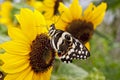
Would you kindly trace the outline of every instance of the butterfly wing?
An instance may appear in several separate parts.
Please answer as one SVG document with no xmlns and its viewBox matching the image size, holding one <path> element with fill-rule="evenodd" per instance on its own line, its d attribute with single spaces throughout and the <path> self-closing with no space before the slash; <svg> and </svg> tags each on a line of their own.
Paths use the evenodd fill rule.
<svg viewBox="0 0 120 80">
<path fill-rule="evenodd" d="M 86 59 L 90 56 L 90 52 L 88 50 L 84 45 L 85 44 L 82 44 L 77 38 L 76 40 L 73 36 L 73 42 L 72 47 L 66 54 L 61 57 L 61 61 L 67 63 L 71 63 L 73 59 Z"/>
<path fill-rule="evenodd" d="M 85 44 L 82 44 L 79 40 L 75 38 L 69 33 L 61 30 L 55 29 L 55 26 L 53 25 L 52 24 L 49 31 L 49 35 L 51 36 L 50 43 L 51 41 L 51 45 L 56 52 L 57 52 L 59 57 L 60 57 L 61 61 L 64 62 L 68 63 L 72 62 L 73 59 L 87 59 L 88 56 L 89 58 L 90 54 L 88 50 L 84 45 Z"/>
</svg>

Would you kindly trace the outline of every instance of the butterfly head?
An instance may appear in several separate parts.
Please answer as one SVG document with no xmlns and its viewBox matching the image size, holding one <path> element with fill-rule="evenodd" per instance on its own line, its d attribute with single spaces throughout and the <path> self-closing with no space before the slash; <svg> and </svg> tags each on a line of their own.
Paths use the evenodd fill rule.
<svg viewBox="0 0 120 80">
<path fill-rule="evenodd" d="M 58 50 L 57 53 L 60 58 L 62 55 L 62 51 Z"/>
<path fill-rule="evenodd" d="M 50 29 L 55 29 L 55 24 L 51 24 L 50 27 Z"/>
<path fill-rule="evenodd" d="M 54 35 L 56 31 L 55 24 L 51 24 L 49 30 L 49 34 L 51 37 L 54 36 Z"/>
</svg>

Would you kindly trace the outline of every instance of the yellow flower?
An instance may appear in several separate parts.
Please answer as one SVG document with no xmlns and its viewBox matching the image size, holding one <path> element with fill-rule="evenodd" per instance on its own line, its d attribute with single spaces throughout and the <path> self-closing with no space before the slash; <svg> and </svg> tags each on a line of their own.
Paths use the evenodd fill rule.
<svg viewBox="0 0 120 80">
<path fill-rule="evenodd" d="M 43 13 L 46 19 L 49 19 L 58 14 L 59 14 L 58 10 L 59 4 L 59 2 L 62 2 L 62 0 L 44 0 L 42 4 L 43 4 L 41 8 L 41 10 Z"/>
<path fill-rule="evenodd" d="M 19 26 L 19 25 L 15 18 L 14 17 L 15 12 L 16 13 L 19 11 L 17 9 L 13 8 L 12 2 L 10 1 L 5 1 L 1 4 L 0 5 L 1 9 L 0 10 L 0 24 L 2 24 L 8 27 L 9 26 Z M 16 12 L 14 11 L 16 10 Z"/>
<path fill-rule="evenodd" d="M 33 0 L 25 0 L 27 1 L 27 5 L 28 4 L 37 10 L 41 11 L 42 2 L 41 1 Z"/>
<path fill-rule="evenodd" d="M 4 49 L 6 51 L 5 53 L 0 55 L 0 59 L 2 59 L 4 63 L 2 66 L 2 70 L 7 73 L 8 73 L 4 80 L 49 80 L 51 75 L 52 67 L 53 69 L 52 65 L 55 57 L 55 53 L 53 49 L 51 47 L 49 42 L 49 38 L 46 33 L 47 31 L 46 27 L 42 27 L 41 24 L 45 25 L 46 23 L 44 19 L 43 15 L 42 15 L 37 11 L 35 10 L 33 13 L 31 10 L 24 8 L 22 8 L 19 15 L 16 15 L 18 22 L 19 20 L 20 26 L 21 27 L 8 27 L 8 33 L 11 39 L 11 40 L 0 45 L 0 47 Z"/>
<path fill-rule="evenodd" d="M 0 13 L 0 17 L 1 15 L 0 19 L 0 23 L 3 24 L 7 25 L 12 23 L 10 22 L 12 22 L 10 16 L 11 18 L 10 13 L 10 12 L 12 9 L 13 8 L 11 2 L 10 1 L 7 1 L 3 2 L 0 6 L 1 6 Z"/>
<path fill-rule="evenodd" d="M 73 0 L 73 1 L 69 8 L 67 8 L 64 4 L 60 3 L 59 10 L 59 11 L 61 14 L 61 18 L 56 25 L 58 29 L 61 29 L 67 31 L 73 35 L 75 37 L 84 43 L 88 48 L 89 50 L 89 43 L 87 43 L 92 36 L 95 29 L 96 29 L 96 25 L 97 27 L 102 21 L 104 17 L 107 5 L 104 2 L 97 6 L 97 7 L 91 3 L 86 10 L 82 13 L 82 8 L 79 4 L 78 0 Z"/>
</svg>

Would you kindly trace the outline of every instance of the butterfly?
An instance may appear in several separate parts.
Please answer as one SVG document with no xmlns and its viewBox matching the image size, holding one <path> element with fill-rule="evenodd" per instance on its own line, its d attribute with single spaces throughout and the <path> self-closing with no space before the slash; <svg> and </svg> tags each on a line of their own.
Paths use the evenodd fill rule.
<svg viewBox="0 0 120 80">
<path fill-rule="evenodd" d="M 51 24 L 50 28 L 49 29 L 49 33 L 48 31 L 50 38 L 50 42 L 52 47 L 57 53 L 62 62 L 69 63 L 71 63 L 73 59 L 86 59 L 90 56 L 90 52 L 89 51 L 84 45 L 84 44 L 74 37 L 69 33 L 65 31 L 58 29 L 55 28 L 55 24 Z"/>
</svg>

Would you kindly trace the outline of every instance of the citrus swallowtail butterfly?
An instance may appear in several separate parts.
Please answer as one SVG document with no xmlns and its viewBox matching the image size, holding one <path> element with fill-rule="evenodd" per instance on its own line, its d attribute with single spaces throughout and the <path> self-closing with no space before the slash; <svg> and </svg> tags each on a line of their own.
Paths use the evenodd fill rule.
<svg viewBox="0 0 120 80">
<path fill-rule="evenodd" d="M 50 42 L 53 48 L 54 50 L 55 48 L 55 50 L 58 54 L 58 55 L 62 62 L 69 63 L 71 63 L 73 59 L 86 59 L 90 56 L 90 52 L 88 50 L 84 45 L 85 44 L 82 44 L 79 40 L 75 38 L 69 33 L 62 30 L 56 29 L 54 24 L 53 23 L 50 27 L 49 32 L 49 34 L 51 38 L 50 37 Z"/>
</svg>

